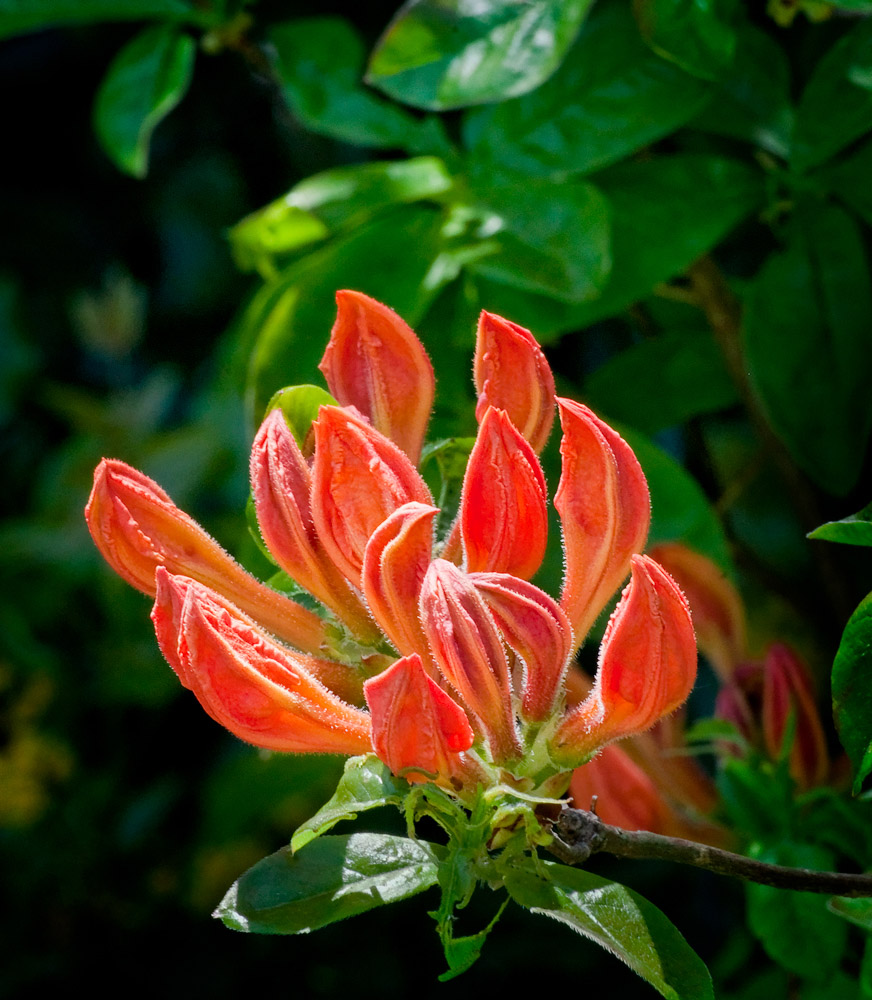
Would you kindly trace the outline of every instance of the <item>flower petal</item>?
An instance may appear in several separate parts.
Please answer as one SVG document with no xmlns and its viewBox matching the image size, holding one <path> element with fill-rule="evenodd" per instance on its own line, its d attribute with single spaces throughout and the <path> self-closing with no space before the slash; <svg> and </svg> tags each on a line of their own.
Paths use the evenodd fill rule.
<svg viewBox="0 0 872 1000">
<path fill-rule="evenodd" d="M 471 453 L 463 483 L 460 511 L 460 523 L 467 570 L 505 572 L 528 580 L 538 570 L 544 557 L 547 541 L 546 487 L 543 473 L 535 453 L 513 424 L 504 410 L 489 408 L 482 419 L 476 441 Z"/>
<path fill-rule="evenodd" d="M 440 670 L 480 722 L 486 734 L 494 760 L 500 763 L 519 757 L 521 750 L 514 719 L 508 661 L 493 618 L 469 577 L 452 563 L 442 559 L 432 561 L 425 577 L 420 600 L 421 615 L 425 633 Z"/>
<path fill-rule="evenodd" d="M 507 574 L 475 573 L 470 578 L 485 602 L 506 642 L 522 660 L 526 668 L 521 703 L 521 715 L 528 721 L 544 721 L 552 714 L 562 690 L 569 658 L 573 647 L 571 627 L 565 615 L 555 601 L 533 584 Z"/>
<path fill-rule="evenodd" d="M 665 833 L 668 807 L 650 777 L 618 746 L 612 745 L 603 748 L 594 758 L 574 771 L 569 790 L 577 808 L 590 810 L 592 801 L 596 798 L 596 814 L 603 822 L 628 830 L 646 830 L 656 833 Z"/>
<path fill-rule="evenodd" d="M 157 575 L 157 594 L 152 616 L 159 644 L 184 685 L 192 690 L 208 714 L 238 737 L 263 748 L 280 751 L 354 754 L 366 752 L 370 745 L 370 717 L 364 712 L 346 704 L 314 678 L 311 671 L 312 659 L 274 644 L 243 617 L 234 616 L 227 603 L 193 580 L 160 570 Z"/>
<path fill-rule="evenodd" d="M 412 654 L 399 660 L 380 675 L 367 681 L 364 688 L 372 719 L 372 741 L 376 754 L 394 773 L 411 781 L 434 780 L 442 784 L 462 782 L 464 777 L 470 778 L 474 772 L 463 752 L 473 746 L 474 734 L 464 710 L 428 676 L 418 655 Z"/>
<path fill-rule="evenodd" d="M 393 310 L 360 292 L 345 290 L 336 294 L 338 312 L 329 343 L 320 366 L 332 395 L 343 406 L 352 405 L 371 421 L 374 427 L 397 444 L 414 464 L 418 462 L 433 403 L 435 384 L 432 366 L 422 345 L 412 330 Z"/>
<path fill-rule="evenodd" d="M 593 688 L 588 698 L 568 714 L 557 731 L 552 749 L 557 759 L 578 761 L 612 740 L 643 731 L 684 702 L 695 682 L 697 657 L 695 639 L 687 602 L 674 582 L 664 570 L 646 556 L 633 556 L 632 561 L 632 578 L 608 624 L 602 643 L 598 668 Z"/>
<path fill-rule="evenodd" d="M 565 577 L 560 603 L 572 624 L 577 643 L 581 642 L 605 604 L 627 576 L 631 556 L 643 548 L 650 521 L 650 500 L 646 481 L 634 453 L 618 434 L 583 405 L 567 399 L 557 399 L 564 433 L 561 444 L 562 474 L 554 502 L 562 521 L 565 558 Z"/>
<path fill-rule="evenodd" d="M 281 568 L 315 597 L 333 610 L 357 635 L 373 641 L 378 635 L 360 599 L 330 559 L 318 536 L 310 509 L 311 476 L 308 465 L 280 409 L 274 409 L 265 418 L 254 440 L 250 465 L 251 479 L 259 526 L 265 542 Z"/>
<path fill-rule="evenodd" d="M 491 313 L 482 312 L 478 326 L 474 368 L 474 382 L 479 397 L 476 414 L 480 420 L 490 406 L 502 408 L 536 453 L 541 452 L 548 438 L 554 417 L 555 388 L 553 376 L 544 354 L 530 331 Z"/>
<path fill-rule="evenodd" d="M 355 586 L 359 586 L 365 548 L 376 528 L 399 507 L 411 501 L 432 505 L 432 499 L 425 483 L 406 455 L 391 441 L 376 430 L 353 410 L 322 405 L 315 425 L 316 448 L 312 476 L 312 514 L 321 540 L 334 562 Z"/>
<path fill-rule="evenodd" d="M 168 495 L 148 477 L 120 461 L 104 459 L 96 469 L 93 489 L 85 510 L 88 526 L 96 545 L 110 566 L 132 586 L 153 597 L 156 591 L 155 570 L 163 565 L 171 572 L 189 576 L 223 594 L 276 635 L 303 650 L 317 653 L 325 643 L 325 625 L 318 616 L 261 583 L 244 571 L 200 526 L 173 504 Z"/>
<path fill-rule="evenodd" d="M 361 577 L 364 594 L 373 617 L 401 654 L 419 653 L 425 662 L 429 662 L 429 649 L 420 619 L 418 607 L 422 584 L 431 560 L 433 536 L 433 520 L 439 508 L 415 502 L 404 504 L 375 530 L 366 546 Z"/>
</svg>

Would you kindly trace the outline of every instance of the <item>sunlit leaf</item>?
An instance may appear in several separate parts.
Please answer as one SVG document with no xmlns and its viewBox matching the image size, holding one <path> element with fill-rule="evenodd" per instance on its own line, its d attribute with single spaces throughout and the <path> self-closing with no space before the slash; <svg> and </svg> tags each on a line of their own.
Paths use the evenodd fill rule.
<svg viewBox="0 0 872 1000">
<path fill-rule="evenodd" d="M 872 546 L 872 502 L 859 512 L 837 521 L 827 522 L 808 534 L 810 538 L 856 545 Z"/>
</svg>

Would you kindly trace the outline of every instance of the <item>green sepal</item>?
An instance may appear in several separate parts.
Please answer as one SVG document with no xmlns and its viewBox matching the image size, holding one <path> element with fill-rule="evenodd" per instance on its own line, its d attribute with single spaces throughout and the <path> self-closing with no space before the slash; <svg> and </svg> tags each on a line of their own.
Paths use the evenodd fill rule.
<svg viewBox="0 0 872 1000">
<path fill-rule="evenodd" d="M 402 900 L 419 893 L 437 884 L 439 862 L 445 849 L 424 841 L 386 834 L 358 833 L 349 835 L 322 837 L 298 855 L 286 847 L 258 862 L 233 884 L 213 914 L 232 929 L 249 933 L 276 934 L 305 933 L 383 905 Z"/>
<path fill-rule="evenodd" d="M 599 944 L 618 957 L 669 1000 L 714 1000 L 713 988 L 708 970 L 680 933 L 658 908 L 626 887 L 583 870 L 553 862 L 538 861 L 528 858 L 512 858 L 502 872 L 504 885 L 513 900 L 530 911 L 552 917 Z"/>
<path fill-rule="evenodd" d="M 387 805 L 401 807 L 410 789 L 408 783 L 393 776 L 388 768 L 373 754 L 350 758 L 346 763 L 343 774 L 332 797 L 317 813 L 298 828 L 292 837 L 290 848 L 292 852 L 296 852 L 329 830 L 337 823 L 343 820 L 354 820 L 359 812 Z"/>
</svg>

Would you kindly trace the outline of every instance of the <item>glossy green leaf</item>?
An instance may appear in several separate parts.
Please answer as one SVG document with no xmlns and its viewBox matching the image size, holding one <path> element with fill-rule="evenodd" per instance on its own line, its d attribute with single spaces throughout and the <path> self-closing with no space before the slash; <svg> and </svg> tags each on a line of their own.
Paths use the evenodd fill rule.
<svg viewBox="0 0 872 1000">
<path fill-rule="evenodd" d="M 854 773 L 854 794 L 858 793 L 864 779 L 872 770 L 872 690 L 868 681 L 872 673 L 872 593 L 860 603 L 847 623 L 833 664 L 832 681 L 833 711 L 840 738 L 851 761 Z"/>
<path fill-rule="evenodd" d="M 735 4 L 730 0 L 633 0 L 633 9 L 643 36 L 655 52 L 673 61 L 692 74 L 703 79 L 717 80 L 731 63 L 736 49 L 736 35 L 731 22 Z"/>
<path fill-rule="evenodd" d="M 482 190 L 483 203 L 490 214 L 489 228 L 500 228 L 488 238 L 496 249 L 469 264 L 471 272 L 527 290 L 548 294 L 561 300 L 582 301 L 595 297 L 607 278 L 611 268 L 609 205 L 594 185 L 576 181 L 556 185 L 545 180 L 527 179 L 524 183 L 494 184 Z"/>
<path fill-rule="evenodd" d="M 706 1000 L 713 997 L 711 979 L 705 966 L 679 932 L 657 908 L 628 888 L 583 870 L 551 862 L 539 862 L 537 866 L 513 866 L 505 872 L 504 883 L 512 899 L 533 912 L 552 917 L 605 948 L 623 961 L 668 1000 Z"/>
<path fill-rule="evenodd" d="M 367 82 L 399 101 L 424 109 L 445 110 L 469 105 L 502 100 L 524 94 L 542 84 L 559 67 L 593 0 L 542 0 L 533 4 L 517 0 L 482 0 L 472 6 L 463 0 L 407 0 L 386 30 L 371 57 L 366 76 Z"/>
<path fill-rule="evenodd" d="M 607 0 L 595 6 L 572 50 L 560 70 L 549 81 L 528 95 L 467 114 L 464 124 L 464 140 L 482 170 L 510 168 L 534 176 L 564 176 L 569 173 L 587 173 L 618 160 L 679 128 L 699 111 L 709 95 L 709 87 L 654 53 L 643 43 L 626 0 Z"/>
<path fill-rule="evenodd" d="M 228 891 L 213 915 L 235 930 L 265 934 L 290 934 L 305 933 L 375 908 L 413 896 L 436 884 L 440 849 L 424 841 L 384 834 L 359 833 L 350 835 L 321 837 L 296 854 L 284 848 L 260 861 L 239 878 Z"/>
<path fill-rule="evenodd" d="M 842 917 L 848 921 L 872 933 L 872 898 L 832 897 L 828 903 L 828 910 Z"/>
<path fill-rule="evenodd" d="M 453 181 L 442 160 L 435 157 L 419 157 L 406 160 L 367 163 L 325 171 L 303 180 L 282 197 L 248 216 L 230 230 L 230 237 L 237 263 L 244 269 L 274 270 L 274 258 L 326 237 L 339 229 L 359 225 L 389 206 L 426 199 L 438 199 L 451 189 Z"/>
<path fill-rule="evenodd" d="M 872 129 L 872 21 L 863 19 L 828 50 L 818 64 L 799 101 L 791 161 L 797 170 L 806 170 L 824 162 L 852 142 Z"/>
<path fill-rule="evenodd" d="M 799 205 L 786 249 L 771 255 L 751 285 L 746 302 L 744 339 L 746 358 L 752 381 L 772 425 L 797 463 L 825 490 L 841 496 L 857 481 L 872 423 L 869 387 L 872 382 L 872 290 L 863 239 L 854 220 L 840 208 L 817 201 Z"/>
<path fill-rule="evenodd" d="M 374 755 L 369 755 L 351 758 L 346 762 L 343 774 L 332 797 L 317 813 L 298 828 L 291 839 L 291 851 L 296 852 L 343 820 L 353 820 L 359 812 L 390 804 L 400 806 L 409 790 L 408 783 L 393 776 L 388 768 Z"/>
<path fill-rule="evenodd" d="M 276 67 L 283 83 L 283 93 L 294 113 L 307 128 L 347 143 L 365 147 L 403 148 L 415 152 L 437 151 L 447 143 L 435 118 L 421 120 L 391 103 L 365 87 L 362 81 L 365 53 L 363 42 L 350 23 L 340 18 L 325 17 L 294 20 L 274 26 L 268 34 L 278 56 Z"/>
<path fill-rule="evenodd" d="M 789 154 L 794 114 L 792 107 L 790 69 L 785 50 L 765 31 L 749 23 L 743 23 L 737 27 L 737 45 L 733 63 L 721 78 L 714 96 L 692 123 L 694 127 L 749 142 L 783 159 Z"/>
<path fill-rule="evenodd" d="M 319 408 L 323 405 L 330 406 L 340 405 L 324 388 L 313 385 L 298 385 L 284 388 L 275 393 L 267 405 L 265 414 L 276 408 L 281 408 L 288 425 L 298 445 L 303 449 L 312 423 L 317 417 Z"/>
<path fill-rule="evenodd" d="M 759 939 L 770 958 L 794 973 L 815 982 L 824 982 L 838 969 L 846 941 L 846 924 L 827 911 L 827 897 L 820 894 L 788 891 L 753 883 L 747 886 L 749 927 Z M 829 851 L 817 846 L 782 841 L 777 848 L 762 849 L 752 853 L 755 857 L 766 862 L 825 871 L 833 869 L 833 856 Z"/>
<path fill-rule="evenodd" d="M 181 100 L 190 85 L 194 66 L 195 41 L 171 25 L 146 28 L 121 50 L 111 64 L 97 94 L 94 111 L 94 127 L 103 149 L 119 168 L 137 178 L 145 177 L 148 169 L 149 147 L 153 131 Z"/>
<path fill-rule="evenodd" d="M 838 542 L 855 545 L 872 546 L 872 502 L 859 512 L 837 521 L 827 522 L 808 534 L 808 538 Z"/>
<path fill-rule="evenodd" d="M 647 297 L 657 284 L 680 273 L 702 254 L 721 241 L 738 223 L 764 201 L 762 177 L 739 161 L 701 155 L 681 155 L 630 162 L 610 168 L 596 176 L 596 183 L 611 203 L 612 231 L 612 272 L 599 297 L 579 307 L 572 316 L 577 328 L 618 313 L 637 300 Z"/>
<path fill-rule="evenodd" d="M 241 320 L 242 334 L 254 345 L 249 370 L 248 393 L 251 413 L 259 417 L 271 396 L 294 378 L 310 378 L 323 354 L 336 311 L 335 290 L 349 288 L 362 291 L 389 305 L 414 327 L 442 285 L 440 277 L 429 274 L 444 246 L 441 213 L 419 206 L 404 206 L 385 213 L 368 224 L 338 237 L 305 257 L 262 288 L 249 304 Z"/>
<path fill-rule="evenodd" d="M 723 409 L 738 403 L 737 391 L 726 369 L 722 353 L 709 331 L 676 332 L 662 334 L 629 347 L 606 362 L 587 379 L 584 386 L 585 399 L 597 411 L 602 410 L 648 434 L 652 434 L 698 415 Z M 651 378 L 652 371 L 657 373 L 656 379 Z"/>
<path fill-rule="evenodd" d="M 209 12 L 198 8 L 196 4 L 182 0 L 0 0 L 0 38 L 65 24 L 81 24 L 104 21 L 117 21 L 153 19 L 170 20 L 207 25 L 210 21 Z"/>
</svg>

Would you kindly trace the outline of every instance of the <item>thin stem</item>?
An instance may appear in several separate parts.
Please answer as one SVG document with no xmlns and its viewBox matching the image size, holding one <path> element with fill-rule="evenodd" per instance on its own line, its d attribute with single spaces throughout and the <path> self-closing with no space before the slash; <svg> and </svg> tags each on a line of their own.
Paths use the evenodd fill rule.
<svg viewBox="0 0 872 1000">
<path fill-rule="evenodd" d="M 605 852 L 621 857 L 667 861 L 699 867 L 713 872 L 780 888 L 853 897 L 872 897 L 872 875 L 823 872 L 766 863 L 704 844 L 644 831 L 627 831 L 604 823 L 595 813 L 565 806 L 551 827 L 554 839 L 548 850 L 569 865 L 582 863 L 594 853 Z"/>
</svg>

